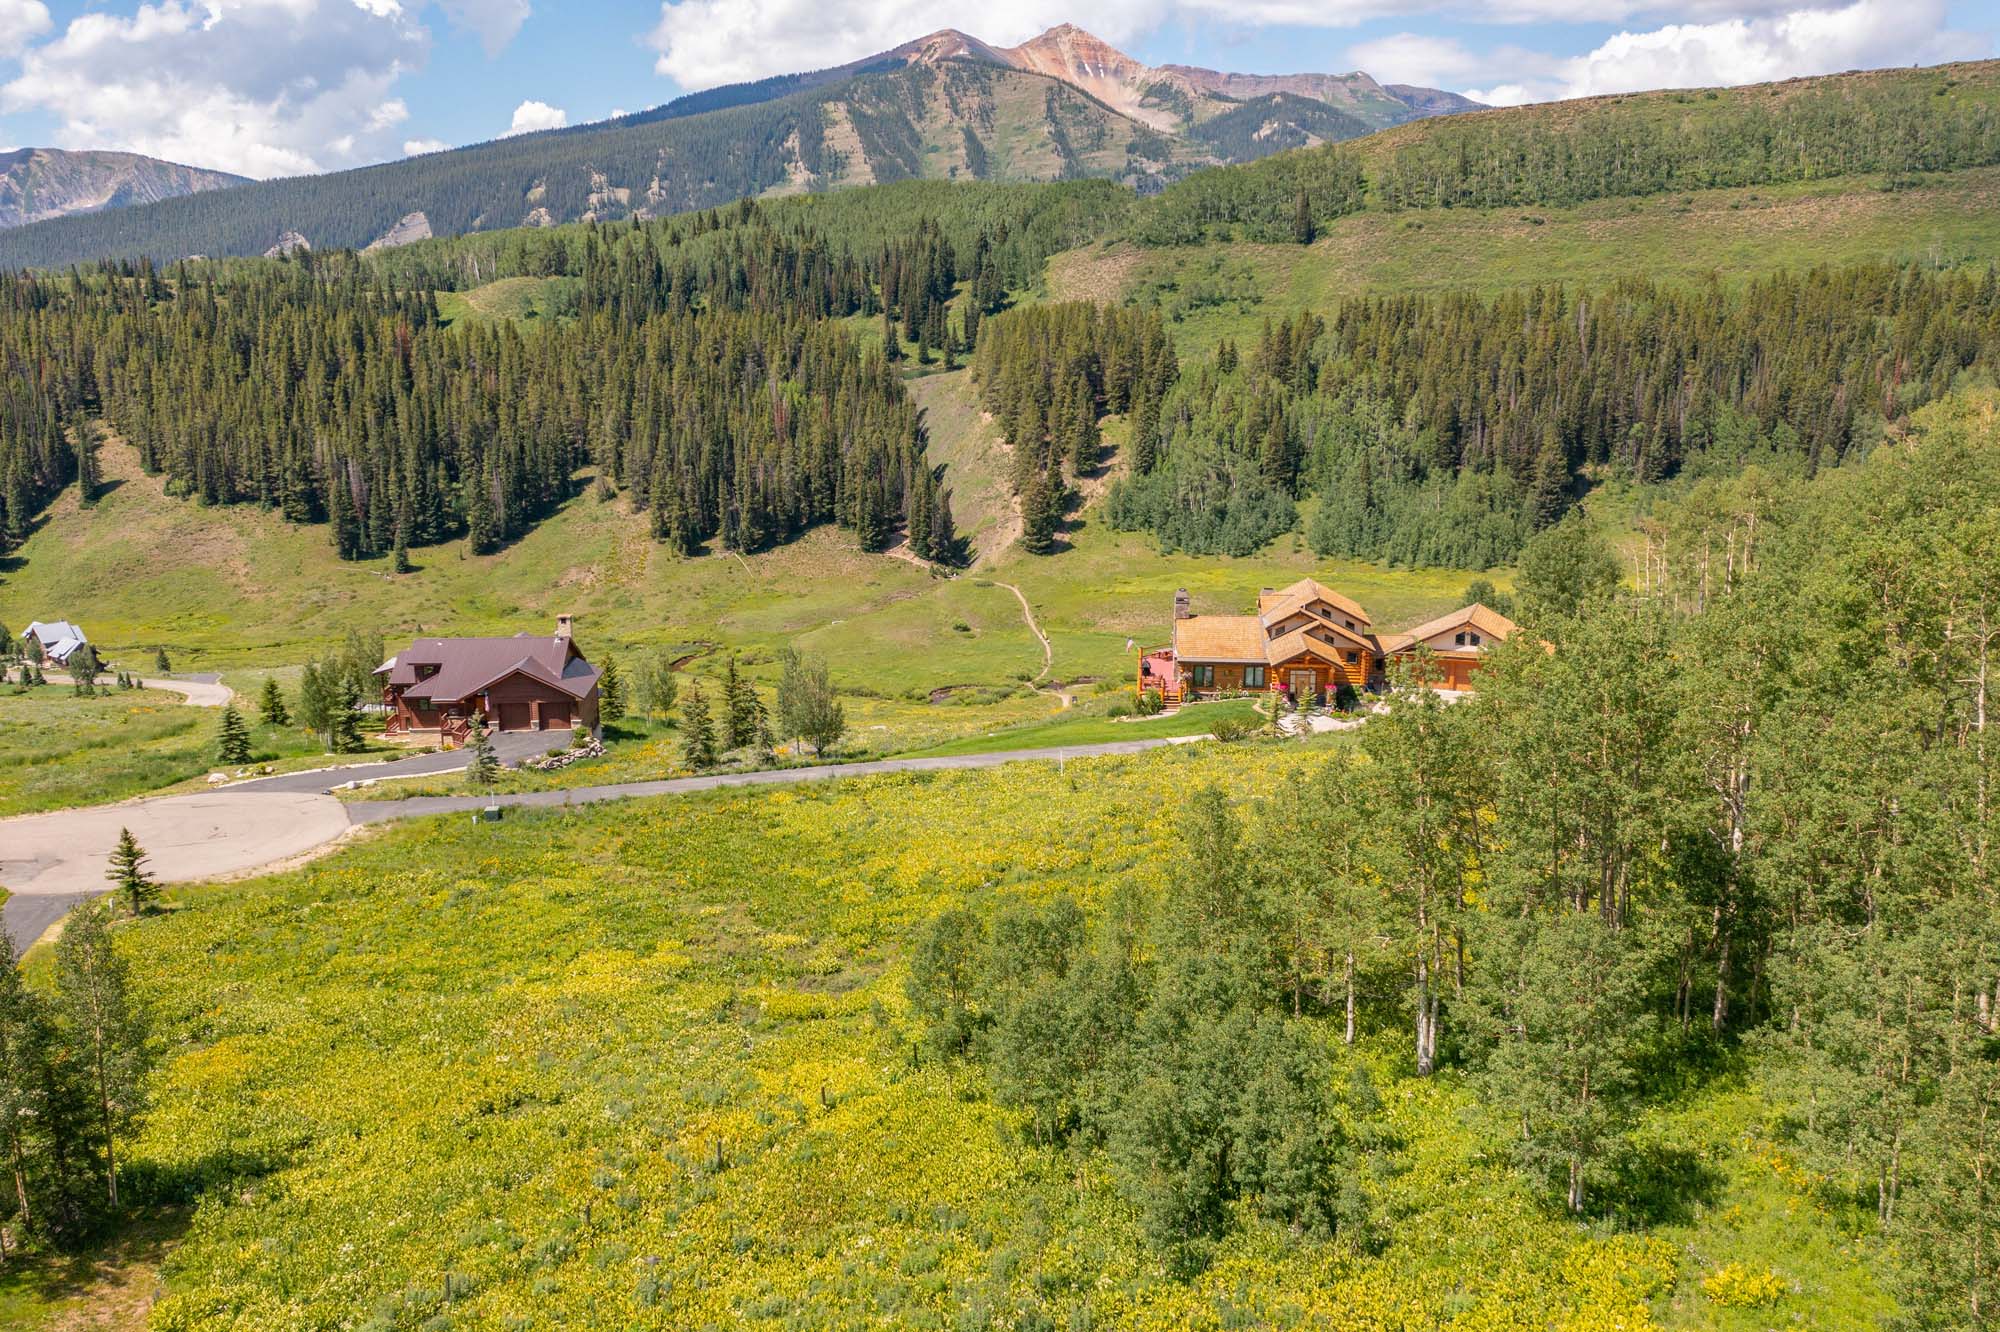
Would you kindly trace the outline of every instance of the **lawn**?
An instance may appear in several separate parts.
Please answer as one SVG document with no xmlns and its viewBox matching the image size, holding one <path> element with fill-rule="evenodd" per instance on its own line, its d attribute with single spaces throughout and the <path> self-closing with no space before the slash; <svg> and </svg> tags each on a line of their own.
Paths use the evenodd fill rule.
<svg viewBox="0 0 2000 1332">
<path fill-rule="evenodd" d="M 170 911 L 120 929 L 163 1052 L 144 1129 L 128 1153 L 128 1189 L 146 1205 L 192 1206 L 151 1318 L 156 1327 L 741 1328 L 790 1326 L 1433 1329 L 1868 1326 L 1883 1312 L 1865 1242 L 1847 1237 L 1761 1137 L 1762 1103 L 1728 1076 L 1646 1111 L 1646 1140 L 1701 1161 L 1706 1182 L 1649 1235 L 1574 1226 L 1505 1164 L 1508 1125 L 1489 1123 L 1456 1073 L 1416 1080 L 1393 1033 L 1351 1052 L 1328 1033 L 1339 1076 L 1363 1062 L 1381 1086 L 1394 1154 L 1365 1187 L 1392 1225 L 1380 1249 L 1302 1238 L 1251 1220 L 1193 1277 L 1171 1275 L 1097 1159 L 1033 1145 L 972 1070 L 917 1057 L 903 986 L 911 926 L 947 905 L 981 910 L 1064 891 L 1095 905 L 1120 883 L 1150 892 L 1176 871 L 1178 810 L 1190 791 L 1215 782 L 1243 800 L 1322 758 L 1293 746 L 1254 742 L 978 772 L 902 776 L 527 814 L 494 825 L 432 819 L 386 830 L 294 872 L 225 886 L 175 886 Z M 1752 1312 L 1717 1307 L 1700 1282 L 1726 1260 L 1782 1276 L 1787 1293 Z M 20 1292 L 34 1270 L 0 1288 L 23 1327 L 49 1326 Z"/>
<path fill-rule="evenodd" d="M 1111 718 L 1100 709 L 1077 710 L 1046 721 L 997 730 L 919 751 L 920 755 L 937 756 L 986 753 L 1204 735 L 1223 720 L 1254 724 L 1264 721 L 1251 698 L 1189 705 L 1174 714 L 1148 718 Z"/>
</svg>

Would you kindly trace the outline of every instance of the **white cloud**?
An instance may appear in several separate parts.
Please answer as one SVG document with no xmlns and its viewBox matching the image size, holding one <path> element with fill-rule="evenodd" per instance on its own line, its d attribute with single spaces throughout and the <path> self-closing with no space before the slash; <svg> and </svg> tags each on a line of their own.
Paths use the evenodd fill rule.
<svg viewBox="0 0 2000 1332">
<path fill-rule="evenodd" d="M 437 0 L 455 27 L 478 34 L 489 57 L 497 55 L 510 44 L 532 11 L 529 0 Z"/>
<path fill-rule="evenodd" d="M 1130 40 L 1169 18 L 1173 0 L 1107 0 L 1079 16 L 1074 0 L 1011 0 L 986 6 L 969 18 L 965 5 L 948 0 L 740 0 L 666 0 L 646 41 L 657 52 L 656 71 L 688 90 L 834 66 L 888 49 L 940 28 L 956 26 L 997 45 L 1014 45 L 1052 26 L 1075 19 L 1109 42 Z"/>
<path fill-rule="evenodd" d="M 445 140 L 428 137 L 406 139 L 403 144 L 403 152 L 405 156 L 416 156 L 444 150 L 450 146 Z"/>
<path fill-rule="evenodd" d="M 42 110 L 57 118 L 56 143 L 71 148 L 113 147 L 256 176 L 300 174 L 383 159 L 395 153 L 394 129 L 408 114 L 392 90 L 400 76 L 424 63 L 429 34 L 393 0 L 160 0 L 139 5 L 129 17 L 91 12 L 75 17 L 60 35 L 26 50 L 19 75 L 0 88 L 0 111 Z"/>
<path fill-rule="evenodd" d="M 522 102 L 514 111 L 507 136 L 566 127 L 568 121 L 567 113 L 563 108 L 555 107 L 540 101 L 531 99 Z"/>
<path fill-rule="evenodd" d="M 1948 29 L 1945 0 L 1856 0 L 1839 8 L 1803 8 L 1760 18 L 1733 18 L 1707 23 L 1675 23 L 1650 31 L 1619 33 L 1581 56 L 1532 63 L 1501 51 L 1485 67 L 1502 77 L 1488 88 L 1463 87 L 1468 96 L 1496 105 L 1652 89 L 1756 83 L 1865 67 L 1883 67 L 1979 57 L 1990 45 L 1981 35 Z"/>
<path fill-rule="evenodd" d="M 20 53 L 31 39 L 49 30 L 52 25 L 51 15 L 42 0 L 0 0 L 0 57 L 11 57 Z"/>
</svg>

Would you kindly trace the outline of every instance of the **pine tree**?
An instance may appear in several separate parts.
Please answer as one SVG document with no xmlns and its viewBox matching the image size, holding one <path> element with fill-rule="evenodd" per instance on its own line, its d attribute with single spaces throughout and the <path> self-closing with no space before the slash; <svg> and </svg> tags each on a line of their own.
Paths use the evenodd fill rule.
<svg viewBox="0 0 2000 1332">
<path fill-rule="evenodd" d="M 726 752 L 749 745 L 755 740 L 757 715 L 762 706 L 754 686 L 739 669 L 736 655 L 732 652 L 727 663 L 724 686 L 721 749 Z"/>
<path fill-rule="evenodd" d="M 351 681 L 335 681 L 332 686 L 333 709 L 329 722 L 329 741 L 331 750 L 336 753 L 359 753 L 364 747 L 361 731 L 360 697 Z"/>
<path fill-rule="evenodd" d="M 158 888 L 152 876 L 143 866 L 148 857 L 129 830 L 121 827 L 118 843 L 111 855 L 105 877 L 114 884 L 114 891 L 121 898 L 128 913 L 136 916 L 150 909 L 158 899 Z"/>
<path fill-rule="evenodd" d="M 1301 245 L 1311 245 L 1315 237 L 1315 228 L 1309 195 L 1303 190 L 1299 190 L 1295 196 L 1292 226 L 1292 238 L 1295 243 Z"/>
<path fill-rule="evenodd" d="M 144 1106 L 143 1081 L 147 1063 L 146 1026 L 129 988 L 128 967 L 111 940 L 106 910 L 94 905 L 76 909 L 55 945 L 55 1003 L 63 1039 L 69 1045 L 89 1087 L 97 1127 L 103 1143 L 106 1191 L 111 1207 L 118 1207 L 118 1146 Z"/>
<path fill-rule="evenodd" d="M 267 676 L 264 681 L 259 699 L 259 713 L 261 722 L 265 725 L 279 727 L 289 726 L 291 720 L 281 688 L 274 676 Z"/>
<path fill-rule="evenodd" d="M 164 676 L 171 674 L 173 668 L 164 645 L 156 648 L 155 667 L 157 672 Z"/>
<path fill-rule="evenodd" d="M 603 722 L 616 722 L 624 718 L 627 712 L 627 692 L 624 680 L 618 669 L 615 657 L 607 654 L 599 678 L 599 715 Z"/>
<path fill-rule="evenodd" d="M 491 739 L 481 719 L 475 719 L 472 735 L 471 752 L 466 770 L 466 783 L 475 789 L 489 787 L 498 780 L 500 769 Z"/>
<path fill-rule="evenodd" d="M 707 702 L 697 681 L 691 681 L 682 705 L 681 742 L 682 757 L 689 767 L 699 770 L 712 766 L 717 758 L 715 733 Z"/>
<path fill-rule="evenodd" d="M 217 759 L 222 766 L 233 766 L 248 763 L 251 757 L 251 741 L 248 725 L 232 702 L 224 707 L 221 714 L 217 745 Z"/>
</svg>

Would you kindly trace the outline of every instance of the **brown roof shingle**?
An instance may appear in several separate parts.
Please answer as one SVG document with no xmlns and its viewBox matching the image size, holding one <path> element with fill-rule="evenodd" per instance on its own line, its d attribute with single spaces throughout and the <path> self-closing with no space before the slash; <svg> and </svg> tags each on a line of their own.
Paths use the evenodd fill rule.
<svg viewBox="0 0 2000 1332">
<path fill-rule="evenodd" d="M 375 671 L 393 686 L 404 686 L 406 696 L 449 702 L 465 699 L 507 675 L 520 672 L 580 699 L 588 696 L 601 674 L 584 659 L 567 636 L 530 636 L 525 633 L 507 638 L 421 638 Z M 437 665 L 435 673 L 419 681 L 418 666 Z"/>
<path fill-rule="evenodd" d="M 1266 659 L 1265 636 L 1261 620 L 1256 616 L 1196 616 L 1174 621 L 1174 652 L 1180 661 L 1264 663 Z"/>
<path fill-rule="evenodd" d="M 1494 640 L 1505 641 L 1520 627 L 1509 618 L 1480 603 L 1472 603 L 1404 632 L 1382 638 L 1382 647 L 1385 654 L 1391 654 L 1409 649 L 1420 641 L 1464 626 L 1476 629 Z"/>
</svg>

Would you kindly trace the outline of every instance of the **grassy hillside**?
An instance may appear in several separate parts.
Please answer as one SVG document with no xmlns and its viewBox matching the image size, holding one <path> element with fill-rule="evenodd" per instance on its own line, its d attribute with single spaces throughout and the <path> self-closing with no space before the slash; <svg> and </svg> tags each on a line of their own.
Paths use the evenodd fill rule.
<svg viewBox="0 0 2000 1332">
<path fill-rule="evenodd" d="M 1505 1161 L 1510 1124 L 1492 1121 L 1456 1072 L 1418 1080 L 1392 1041 L 1332 1048 L 1339 1086 L 1366 1067 L 1380 1091 L 1378 1166 L 1357 1184 L 1392 1223 L 1381 1244 L 1307 1239 L 1247 1218 L 1198 1275 L 1176 1277 L 1151 1247 L 1099 1158 L 1036 1146 L 969 1070 L 920 1056 L 904 990 L 913 924 L 946 905 L 988 913 L 1064 891 L 1094 908 L 1122 883 L 1150 893 L 1174 870 L 1180 809 L 1191 790 L 1218 780 L 1238 799 L 1276 788 L 1317 760 L 1293 748 L 1249 747 L 637 804 L 471 825 L 455 818 L 400 827 L 294 873 L 225 887 L 176 887 L 174 911 L 120 930 L 166 1051 L 143 1134 L 128 1153 L 127 1189 L 181 1237 L 161 1268 L 153 1324 L 185 1329 L 289 1325 L 496 1329 L 591 1321 L 632 1328 L 785 1326 L 1458 1329 L 1868 1327 L 1885 1312 L 1870 1240 L 1849 1230 L 1766 1135 L 1764 1102 L 1727 1068 L 1658 1094 L 1643 1109 L 1631 1189 L 1675 1197 L 1623 1234 L 1563 1220 Z M 68 1270 L 11 1264 L 0 1275 L 0 1308 L 28 1328 L 71 1293 Z"/>
<path fill-rule="evenodd" d="M 1212 241 L 1197 245 L 1154 248 L 1123 242 L 1079 247 L 1050 259 L 1046 280 L 1052 298 L 1155 302 L 1174 319 L 1177 346 L 1198 351 L 1297 309 L 1324 309 L 1341 298 L 1371 292 L 1468 290 L 1490 293 L 1538 282 L 1605 283 L 1638 273 L 1657 280 L 1746 277 L 1780 269 L 1880 260 L 1938 266 L 1991 263 L 2000 253 L 2000 167 L 1933 175 L 1893 191 L 1875 176 L 1594 201 L 1565 208 L 1420 209 L 1352 214 L 1329 225 L 1312 245 Z"/>
<path fill-rule="evenodd" d="M 114 440 L 99 451 L 111 489 L 88 511 L 67 491 L 0 572 L 0 624 L 66 616 L 81 621 L 109 655 L 133 657 L 164 644 L 182 670 L 296 664 L 352 629 L 382 632 L 390 641 L 419 632 L 515 632 L 572 612 L 591 651 L 722 642 L 769 658 L 787 642 L 826 654 L 843 686 L 891 698 L 913 698 L 952 686 L 1018 683 L 1043 671 L 1043 651 L 1003 582 L 1021 586 L 1054 644 L 1053 679 L 1124 677 L 1131 668 L 1127 639 L 1150 643 L 1165 635 L 1174 588 L 1189 586 L 1200 609 L 1235 609 L 1253 602 L 1257 589 L 1312 573 L 1345 588 L 1386 624 L 1413 622 L 1452 605 L 1471 574 L 1318 562 L 1292 542 L 1245 561 L 1158 556 L 1142 538 L 1110 532 L 1091 509 L 1078 516 L 1062 553 L 1042 560 L 1009 551 L 964 576 L 947 579 L 892 555 L 865 555 L 831 528 L 767 553 L 678 559 L 649 537 L 646 516 L 584 494 L 511 546 L 489 556 L 468 556 L 459 542 L 413 553 L 415 572 L 396 576 L 386 560 L 340 562 L 319 526 L 292 526 L 273 514 L 238 506 L 226 514 L 164 495 L 159 479 L 141 474 L 132 450 Z M 993 436 L 972 405 L 960 372 L 919 382 L 917 391 L 935 411 L 935 447 L 970 479 L 967 512 L 1002 522 Z"/>
</svg>

